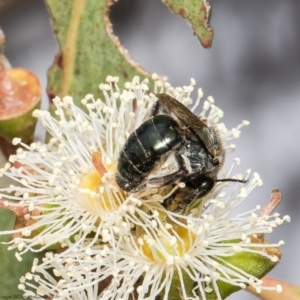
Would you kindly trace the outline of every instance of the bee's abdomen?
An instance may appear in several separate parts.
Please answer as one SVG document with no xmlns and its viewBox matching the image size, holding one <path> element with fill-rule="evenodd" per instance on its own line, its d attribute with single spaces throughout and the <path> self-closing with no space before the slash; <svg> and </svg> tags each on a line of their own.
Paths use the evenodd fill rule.
<svg viewBox="0 0 300 300">
<path fill-rule="evenodd" d="M 157 115 L 143 123 L 136 131 L 131 134 L 126 142 L 124 147 L 120 154 L 117 169 L 118 170 L 117 181 L 121 188 L 127 191 L 130 191 L 140 184 L 141 182 L 160 161 L 161 157 L 168 152 L 181 146 L 183 142 L 180 132 L 180 128 L 176 121 L 171 117 L 167 115 Z"/>
</svg>

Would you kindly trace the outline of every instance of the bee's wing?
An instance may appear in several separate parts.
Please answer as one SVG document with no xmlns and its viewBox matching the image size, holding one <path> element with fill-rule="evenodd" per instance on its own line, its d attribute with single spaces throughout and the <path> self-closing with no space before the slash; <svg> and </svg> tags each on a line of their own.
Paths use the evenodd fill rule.
<svg viewBox="0 0 300 300">
<path fill-rule="evenodd" d="M 178 121 L 185 127 L 187 127 L 195 136 L 199 141 L 199 142 L 204 144 L 208 152 L 214 157 L 214 144 L 215 142 L 213 138 L 214 136 L 212 128 L 209 127 L 199 118 L 185 106 L 174 98 L 166 94 L 156 94 L 158 100 L 155 105 L 153 109 L 152 114 L 156 115 L 159 114 L 166 114 L 170 115 Z"/>
</svg>

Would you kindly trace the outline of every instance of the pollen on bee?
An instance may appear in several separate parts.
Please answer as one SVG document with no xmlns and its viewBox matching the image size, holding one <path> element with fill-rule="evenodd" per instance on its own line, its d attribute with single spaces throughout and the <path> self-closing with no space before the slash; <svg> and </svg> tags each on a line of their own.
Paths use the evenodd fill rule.
<svg viewBox="0 0 300 300">
<path fill-rule="evenodd" d="M 180 188 L 183 188 L 187 185 L 183 182 L 180 182 L 177 184 Z"/>
</svg>

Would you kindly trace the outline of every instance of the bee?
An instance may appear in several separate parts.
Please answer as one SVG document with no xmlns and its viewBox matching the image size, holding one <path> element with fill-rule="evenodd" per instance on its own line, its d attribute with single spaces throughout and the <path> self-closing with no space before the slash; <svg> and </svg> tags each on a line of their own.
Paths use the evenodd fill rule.
<svg viewBox="0 0 300 300">
<path fill-rule="evenodd" d="M 119 155 L 116 177 L 116 182 L 124 191 L 133 193 L 146 188 L 157 188 L 180 182 L 185 183 L 184 198 L 181 192 L 176 192 L 163 202 L 163 206 L 167 209 L 174 212 L 181 211 L 193 201 L 207 195 L 218 181 L 230 181 L 245 182 L 244 180 L 230 179 L 217 179 L 218 174 L 224 162 L 225 154 L 223 143 L 217 128 L 208 126 L 206 120 L 197 116 L 181 103 L 167 94 L 157 94 L 157 100 L 154 104 L 146 121 L 139 126 L 129 137 Z"/>
</svg>

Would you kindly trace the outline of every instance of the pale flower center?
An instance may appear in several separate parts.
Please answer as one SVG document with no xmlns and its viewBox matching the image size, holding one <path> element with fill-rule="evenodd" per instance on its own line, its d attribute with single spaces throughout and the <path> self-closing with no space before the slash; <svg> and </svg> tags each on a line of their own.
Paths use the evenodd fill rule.
<svg viewBox="0 0 300 300">
<path fill-rule="evenodd" d="M 194 233 L 191 232 L 186 228 L 178 225 L 170 231 L 169 230 L 170 234 L 157 237 L 155 239 L 151 236 L 147 235 L 141 236 L 139 239 L 139 243 L 144 254 L 146 256 L 151 260 L 155 262 L 166 262 L 170 261 L 170 256 L 180 257 L 187 253 L 190 249 L 194 243 L 196 237 Z"/>
<path fill-rule="evenodd" d="M 112 171 L 116 167 L 112 166 L 105 167 L 98 161 L 101 156 L 98 152 L 93 154 L 93 162 L 96 169 L 91 171 L 87 174 L 83 176 L 81 180 L 80 187 L 82 195 L 85 199 L 86 203 L 88 207 L 96 210 L 99 209 L 103 211 L 111 212 L 119 208 L 119 207 L 124 201 L 126 197 L 125 192 L 118 187 L 113 179 L 109 179 L 105 178 L 108 172 Z"/>
</svg>

